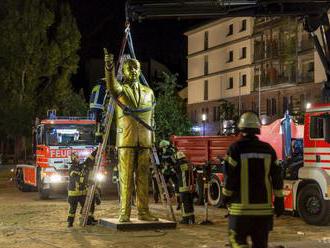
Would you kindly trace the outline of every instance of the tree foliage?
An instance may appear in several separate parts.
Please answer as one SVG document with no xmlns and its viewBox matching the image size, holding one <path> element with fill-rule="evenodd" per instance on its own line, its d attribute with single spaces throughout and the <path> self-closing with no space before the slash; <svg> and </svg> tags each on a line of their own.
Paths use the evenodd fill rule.
<svg viewBox="0 0 330 248">
<path fill-rule="evenodd" d="M 232 120 L 236 121 L 238 118 L 238 112 L 233 103 L 229 102 L 226 100 L 221 100 L 219 113 L 221 121 L 222 120 Z"/>
<path fill-rule="evenodd" d="M 47 109 L 56 109 L 62 114 L 81 114 L 87 110 L 85 100 L 73 91 L 70 80 L 72 74 L 76 72 L 79 58 L 77 52 L 80 46 L 80 34 L 74 18 L 71 14 L 68 2 L 51 0 L 1 0 L 0 5 L 0 104 L 0 133 L 1 137 L 26 136 L 31 135 L 31 125 L 35 117 L 45 115 Z"/>
<path fill-rule="evenodd" d="M 156 134 L 156 138 L 158 141 L 162 139 L 168 139 L 172 135 L 192 135 L 192 124 L 188 118 L 186 112 L 186 107 L 185 103 L 177 94 L 177 76 L 164 73 L 163 72 L 162 81 L 156 83 L 156 92 L 158 93 L 157 102 L 155 109 Z"/>
</svg>

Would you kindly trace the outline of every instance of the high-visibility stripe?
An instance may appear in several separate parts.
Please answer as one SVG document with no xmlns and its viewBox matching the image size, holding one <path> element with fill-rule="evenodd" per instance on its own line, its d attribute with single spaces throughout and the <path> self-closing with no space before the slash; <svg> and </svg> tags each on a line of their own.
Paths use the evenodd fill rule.
<svg viewBox="0 0 330 248">
<path fill-rule="evenodd" d="M 235 161 L 232 157 L 227 155 L 225 158 L 225 159 L 228 163 L 234 167 L 237 165 L 237 161 Z"/>
<path fill-rule="evenodd" d="M 242 245 L 237 243 L 235 238 L 236 234 L 236 232 L 235 231 L 230 229 L 229 232 L 229 241 L 232 248 L 246 248 L 250 247 L 246 244 L 244 244 Z"/>
<path fill-rule="evenodd" d="M 264 164 L 265 178 L 265 184 L 267 192 L 267 202 L 270 203 L 271 203 L 272 199 L 272 194 L 271 188 L 272 190 L 270 179 L 269 181 L 269 176 L 271 164 L 271 156 L 266 156 L 264 160 Z"/>
<path fill-rule="evenodd" d="M 81 196 L 86 194 L 88 192 L 86 190 L 80 191 L 73 191 L 69 190 L 68 192 L 68 196 Z"/>
<path fill-rule="evenodd" d="M 249 188 L 248 163 L 248 159 L 246 158 L 241 158 L 241 178 L 240 182 L 241 196 L 241 200 L 242 204 L 248 204 L 249 200 Z"/>
<path fill-rule="evenodd" d="M 179 187 L 179 192 L 185 192 L 189 191 L 189 187 L 187 186 L 182 186 L 184 187 Z"/>
<path fill-rule="evenodd" d="M 234 192 L 234 191 L 229 190 L 223 187 L 222 189 L 222 193 L 226 196 L 232 196 Z"/>
<path fill-rule="evenodd" d="M 236 209 L 232 210 L 234 209 L 229 208 L 229 214 L 232 215 L 251 215 L 260 216 L 273 215 L 273 210 L 271 209 L 258 210 Z"/>
<path fill-rule="evenodd" d="M 270 203 L 263 203 L 257 204 L 259 203 L 249 204 L 233 203 L 231 203 L 230 206 L 231 209 L 245 209 L 250 210 L 267 209 L 272 209 L 272 204 Z"/>
<path fill-rule="evenodd" d="M 75 217 L 75 214 L 68 213 L 68 217 Z"/>
</svg>

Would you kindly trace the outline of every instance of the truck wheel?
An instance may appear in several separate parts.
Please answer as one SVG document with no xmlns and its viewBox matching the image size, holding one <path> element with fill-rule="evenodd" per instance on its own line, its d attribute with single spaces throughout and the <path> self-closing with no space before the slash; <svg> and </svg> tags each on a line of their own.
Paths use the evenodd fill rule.
<svg viewBox="0 0 330 248">
<path fill-rule="evenodd" d="M 16 185 L 19 190 L 23 192 L 27 192 L 31 191 L 31 190 L 30 186 L 24 183 L 24 177 L 23 170 L 21 169 L 17 169 L 16 174 Z"/>
<path fill-rule="evenodd" d="M 330 201 L 324 200 L 319 189 L 318 185 L 314 184 L 309 184 L 301 189 L 298 195 L 298 207 L 299 215 L 303 218 L 306 223 L 313 225 L 327 225 L 330 220 Z"/>
<path fill-rule="evenodd" d="M 217 176 L 213 176 L 210 181 L 209 185 L 208 194 L 208 202 L 213 206 L 217 207 L 221 207 L 222 205 L 222 190 L 221 183 L 218 177 Z"/>
<path fill-rule="evenodd" d="M 44 189 L 43 184 L 43 183 L 41 180 L 38 185 L 39 197 L 40 199 L 44 200 L 49 199 L 50 191 L 49 189 Z"/>
</svg>

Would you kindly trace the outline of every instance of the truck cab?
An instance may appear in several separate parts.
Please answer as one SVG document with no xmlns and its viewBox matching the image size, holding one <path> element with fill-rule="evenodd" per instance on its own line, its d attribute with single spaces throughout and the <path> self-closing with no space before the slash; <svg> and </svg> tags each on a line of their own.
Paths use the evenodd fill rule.
<svg viewBox="0 0 330 248">
<path fill-rule="evenodd" d="M 312 105 L 308 104 L 305 115 L 304 130 L 303 165 L 303 167 L 299 168 L 297 180 L 284 180 L 285 205 L 287 210 L 291 210 L 299 213 L 299 214 L 308 224 L 325 225 L 330 221 L 330 104 L 316 104 Z"/>
<path fill-rule="evenodd" d="M 81 162 L 85 160 L 97 146 L 94 135 L 96 124 L 95 120 L 89 118 L 77 117 L 57 117 L 53 114 L 47 119 L 41 120 L 35 127 L 33 131 L 34 140 L 33 147 L 35 160 L 32 165 L 24 164 L 20 164 L 16 166 L 15 177 L 17 186 L 20 190 L 25 191 L 38 190 L 41 199 L 46 199 L 54 192 L 66 190 L 68 181 L 68 172 L 71 162 L 70 157 L 72 152 L 77 153 Z"/>
</svg>

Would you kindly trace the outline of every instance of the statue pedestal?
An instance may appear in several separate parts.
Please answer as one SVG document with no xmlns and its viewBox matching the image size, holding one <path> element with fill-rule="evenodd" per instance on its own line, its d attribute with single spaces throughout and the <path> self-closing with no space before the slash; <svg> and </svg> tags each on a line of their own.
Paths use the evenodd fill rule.
<svg viewBox="0 0 330 248">
<path fill-rule="evenodd" d="M 143 221 L 139 220 L 136 218 L 131 218 L 131 222 L 119 222 L 118 219 L 114 218 L 101 218 L 99 221 L 99 225 L 110 228 L 115 230 L 124 231 L 140 231 L 144 230 L 165 229 L 175 229 L 177 224 L 176 222 L 166 220 L 162 219 L 159 219 L 159 221 Z"/>
</svg>

